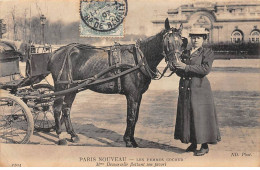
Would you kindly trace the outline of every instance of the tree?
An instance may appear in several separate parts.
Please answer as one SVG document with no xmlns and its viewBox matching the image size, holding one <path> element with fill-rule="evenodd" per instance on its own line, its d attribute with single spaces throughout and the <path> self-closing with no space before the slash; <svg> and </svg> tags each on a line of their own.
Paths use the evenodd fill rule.
<svg viewBox="0 0 260 170">
<path fill-rule="evenodd" d="M 27 10 L 29 9 L 24 9 L 24 17 L 23 30 L 23 40 L 24 42 L 28 42 L 27 33 L 27 26 L 28 28 L 27 21 Z"/>
<path fill-rule="evenodd" d="M 40 35 L 41 26 L 40 21 L 38 17 L 33 17 L 31 20 L 31 28 L 30 32 L 32 40 L 32 42 L 39 44 L 40 44 L 41 40 L 41 33 Z"/>
<path fill-rule="evenodd" d="M 14 35 L 13 40 L 16 41 L 17 39 L 17 26 L 16 19 L 15 6 L 14 6 L 11 11 L 11 13 L 13 24 L 13 33 Z"/>
</svg>

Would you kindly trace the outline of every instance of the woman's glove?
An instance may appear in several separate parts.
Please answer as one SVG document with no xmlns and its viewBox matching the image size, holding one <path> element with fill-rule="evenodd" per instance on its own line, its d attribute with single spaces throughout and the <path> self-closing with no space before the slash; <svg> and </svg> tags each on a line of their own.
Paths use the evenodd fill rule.
<svg viewBox="0 0 260 170">
<path fill-rule="evenodd" d="M 176 68 L 173 63 L 169 63 L 168 66 L 171 71 L 176 71 Z"/>
<path fill-rule="evenodd" d="M 177 62 L 174 64 L 175 68 L 182 70 L 185 70 L 186 64 L 182 62 Z"/>
</svg>

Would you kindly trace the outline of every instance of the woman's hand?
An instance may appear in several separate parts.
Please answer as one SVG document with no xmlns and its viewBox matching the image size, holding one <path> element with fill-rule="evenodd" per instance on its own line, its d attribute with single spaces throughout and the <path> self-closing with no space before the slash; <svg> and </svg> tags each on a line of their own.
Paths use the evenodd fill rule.
<svg viewBox="0 0 260 170">
<path fill-rule="evenodd" d="M 183 70 L 185 70 L 186 64 L 182 62 L 177 62 L 174 64 L 175 68 Z"/>
</svg>

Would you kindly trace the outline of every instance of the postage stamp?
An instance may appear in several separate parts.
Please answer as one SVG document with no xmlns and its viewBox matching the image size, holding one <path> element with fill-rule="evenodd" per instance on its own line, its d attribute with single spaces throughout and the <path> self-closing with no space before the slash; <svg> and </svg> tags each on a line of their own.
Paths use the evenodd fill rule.
<svg viewBox="0 0 260 170">
<path fill-rule="evenodd" d="M 128 6 L 127 5 L 127 0 L 107 0 L 103 1 L 97 0 L 81 0 L 80 5 L 80 15 L 81 19 L 80 22 L 80 36 L 83 37 L 123 37 L 124 35 L 124 28 L 123 23 L 124 25 L 124 19 L 127 15 Z"/>
</svg>

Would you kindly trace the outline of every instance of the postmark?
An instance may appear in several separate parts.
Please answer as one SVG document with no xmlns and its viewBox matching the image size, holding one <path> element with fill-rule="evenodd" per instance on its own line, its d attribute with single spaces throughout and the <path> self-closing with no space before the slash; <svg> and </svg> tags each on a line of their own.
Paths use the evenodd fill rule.
<svg viewBox="0 0 260 170">
<path fill-rule="evenodd" d="M 83 37 L 122 37 L 124 33 L 124 29 L 123 22 L 125 18 L 127 15 L 128 8 L 127 4 L 127 0 L 81 0 L 80 3 L 80 36 Z"/>
</svg>

